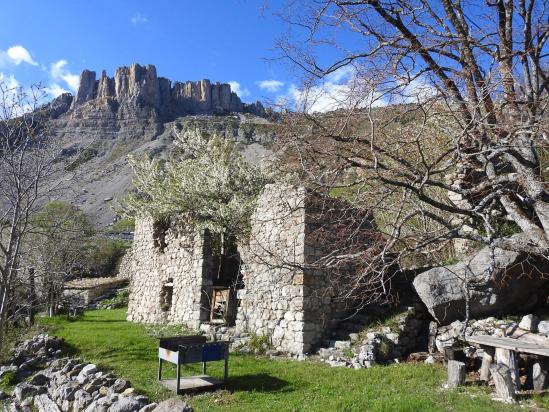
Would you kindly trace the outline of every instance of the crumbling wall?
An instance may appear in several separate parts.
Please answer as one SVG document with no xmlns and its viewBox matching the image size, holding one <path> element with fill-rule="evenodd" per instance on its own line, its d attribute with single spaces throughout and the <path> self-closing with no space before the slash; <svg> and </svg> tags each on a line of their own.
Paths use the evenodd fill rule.
<svg viewBox="0 0 549 412">
<path fill-rule="evenodd" d="M 240 305 L 237 317 L 237 333 L 248 332 L 269 336 L 276 349 L 296 353 L 305 353 L 318 346 L 347 314 L 350 306 L 341 299 L 342 286 L 336 283 L 353 279 L 352 273 L 356 268 L 347 263 L 334 267 L 327 266 L 324 258 L 338 254 L 352 253 L 372 242 L 373 220 L 368 212 L 352 208 L 348 202 L 323 196 L 304 188 L 285 185 L 268 185 L 259 199 L 257 209 L 253 216 L 250 242 L 243 250 L 243 269 L 242 273 L 245 290 L 240 292 Z"/>
<path fill-rule="evenodd" d="M 305 211 L 304 207 L 305 189 L 279 185 L 267 185 L 252 218 L 250 243 L 240 249 L 243 263 L 242 272 L 244 289 L 239 291 L 240 305 L 238 311 L 236 325 L 237 333 L 252 333 L 269 336 L 277 349 L 294 353 L 302 353 L 309 349 L 310 345 L 304 338 L 303 303 L 303 272 L 301 268 L 304 262 L 304 233 Z"/>
<path fill-rule="evenodd" d="M 130 295 L 128 307 L 128 320 L 133 322 L 152 323 L 181 323 L 197 330 L 200 323 L 207 315 L 204 305 L 203 287 L 205 270 L 208 264 L 208 259 L 204 259 L 205 236 L 189 228 L 184 221 L 172 220 L 167 224 L 163 225 L 149 218 L 137 219 L 133 245 L 130 253 L 131 259 L 125 260 L 121 272 L 130 274 Z"/>
</svg>

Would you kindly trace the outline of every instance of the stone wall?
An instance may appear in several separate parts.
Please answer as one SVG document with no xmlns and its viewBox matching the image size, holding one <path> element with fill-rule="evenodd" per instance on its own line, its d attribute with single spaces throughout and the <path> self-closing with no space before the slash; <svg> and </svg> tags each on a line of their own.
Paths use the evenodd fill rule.
<svg viewBox="0 0 549 412">
<path fill-rule="evenodd" d="M 320 345 L 323 340 L 345 315 L 348 308 L 338 298 L 341 290 L 333 286 L 346 276 L 341 276 L 341 268 L 329 268 L 322 259 L 336 251 L 343 253 L 350 251 L 349 244 L 358 241 L 368 242 L 373 228 L 372 220 L 368 213 L 351 208 L 343 201 L 319 195 L 304 188 L 284 185 L 268 185 L 259 200 L 256 211 L 253 216 L 250 243 L 242 248 L 243 267 L 242 272 L 244 290 L 240 292 L 240 303 L 236 327 L 237 333 L 249 332 L 269 336 L 276 349 L 294 353 L 305 353 Z M 346 267 L 344 271 L 352 271 L 353 267 Z"/>
<path fill-rule="evenodd" d="M 306 353 L 321 345 L 331 330 L 336 328 L 348 309 L 337 296 L 342 291 L 334 287 L 341 279 L 352 280 L 352 277 L 340 276 L 355 269 L 346 263 L 345 268 L 324 266 L 323 259 L 335 251 L 346 253 L 350 251 L 349 244 L 369 242 L 373 228 L 372 221 L 367 213 L 351 208 L 343 201 L 320 196 L 301 187 L 277 184 L 267 186 L 258 200 L 257 208 L 252 217 L 250 239 L 244 244 L 237 245 L 240 256 L 240 280 L 234 283 L 237 309 L 235 331 L 236 336 L 263 335 L 269 337 L 275 349 L 296 354 Z M 139 322 L 162 323 L 182 323 L 196 329 L 209 320 L 209 297 L 217 269 L 211 251 L 211 240 L 209 236 L 196 233 L 188 228 L 183 220 L 173 221 L 163 227 L 149 219 L 138 219 L 134 237 L 134 245 L 121 264 L 120 276 L 130 278 L 130 300 L 128 310 L 128 320 Z M 173 283 L 172 308 L 168 311 L 161 308 L 166 283 Z"/>
<path fill-rule="evenodd" d="M 128 321 L 151 323 L 181 323 L 197 330 L 201 321 L 206 319 L 205 296 L 203 292 L 204 274 L 211 263 L 204 255 L 205 237 L 193 231 L 189 231 L 182 220 L 173 220 L 163 225 L 149 218 L 137 220 L 133 245 L 130 253 L 131 259 L 124 260 L 121 272 L 130 276 L 130 295 L 128 307 Z M 170 288 L 169 284 L 172 284 L 171 303 L 167 302 Z"/>
<path fill-rule="evenodd" d="M 236 329 L 238 333 L 252 332 L 256 334 L 269 336 L 276 349 L 293 353 L 306 352 L 310 347 L 305 338 L 306 328 L 304 322 L 303 304 L 304 278 L 302 267 L 305 261 L 304 255 L 305 239 L 305 189 L 288 186 L 268 185 L 258 202 L 257 209 L 252 218 L 252 227 L 249 245 L 242 248 L 241 253 L 243 263 L 242 274 L 244 289 L 239 292 L 240 304 L 237 316 Z"/>
</svg>

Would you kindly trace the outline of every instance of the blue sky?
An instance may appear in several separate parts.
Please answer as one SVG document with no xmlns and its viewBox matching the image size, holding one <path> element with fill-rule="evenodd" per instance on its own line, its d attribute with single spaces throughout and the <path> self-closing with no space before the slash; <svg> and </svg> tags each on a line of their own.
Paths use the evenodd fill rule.
<svg viewBox="0 0 549 412">
<path fill-rule="evenodd" d="M 269 100 L 296 92 L 297 79 L 289 67 L 279 62 L 267 61 L 275 56 L 273 41 L 285 31 L 285 25 L 269 12 L 261 14 L 263 0 L 157 0 L 153 1 L 101 0 L 88 2 L 73 0 L 0 0 L 2 11 L 0 15 L 0 72 L 5 81 L 24 86 L 40 81 L 54 95 L 64 90 L 74 91 L 79 73 L 85 68 L 99 72 L 104 68 L 111 77 L 117 67 L 134 63 L 155 64 L 158 75 L 174 80 L 195 80 L 207 78 L 213 81 L 231 82 L 244 101 Z"/>
</svg>

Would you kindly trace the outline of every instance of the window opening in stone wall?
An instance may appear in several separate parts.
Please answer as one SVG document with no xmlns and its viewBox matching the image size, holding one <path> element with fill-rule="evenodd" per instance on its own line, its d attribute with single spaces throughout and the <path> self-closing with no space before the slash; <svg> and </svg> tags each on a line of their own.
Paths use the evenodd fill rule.
<svg viewBox="0 0 549 412">
<path fill-rule="evenodd" d="M 165 312 L 169 311 L 171 309 L 173 296 L 173 279 L 171 278 L 170 277 L 166 283 L 165 282 L 161 290 L 160 298 L 160 302 L 161 310 Z"/>
<path fill-rule="evenodd" d="M 154 245 L 162 254 L 167 246 L 166 239 L 166 233 L 169 228 L 170 224 L 169 220 L 161 219 L 153 222 L 153 233 Z"/>
</svg>

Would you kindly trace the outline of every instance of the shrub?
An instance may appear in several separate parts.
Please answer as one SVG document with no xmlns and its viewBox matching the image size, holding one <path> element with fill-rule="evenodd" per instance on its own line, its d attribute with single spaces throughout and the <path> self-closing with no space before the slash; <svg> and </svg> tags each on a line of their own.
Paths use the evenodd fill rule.
<svg viewBox="0 0 549 412">
<path fill-rule="evenodd" d="M 1 379 L 0 380 L 0 387 L 4 389 L 9 389 L 16 385 L 18 382 L 17 376 L 16 372 L 12 371 L 8 371 L 3 374 Z"/>
<path fill-rule="evenodd" d="M 127 307 L 129 299 L 129 289 L 125 288 L 124 289 L 118 290 L 115 296 L 109 299 L 105 299 L 98 304 L 98 309 L 116 309 L 118 308 Z"/>
<path fill-rule="evenodd" d="M 260 335 L 255 333 L 251 333 L 247 345 L 250 350 L 254 353 L 259 354 L 265 354 L 266 351 L 272 347 L 271 337 L 267 335 Z"/>
</svg>

